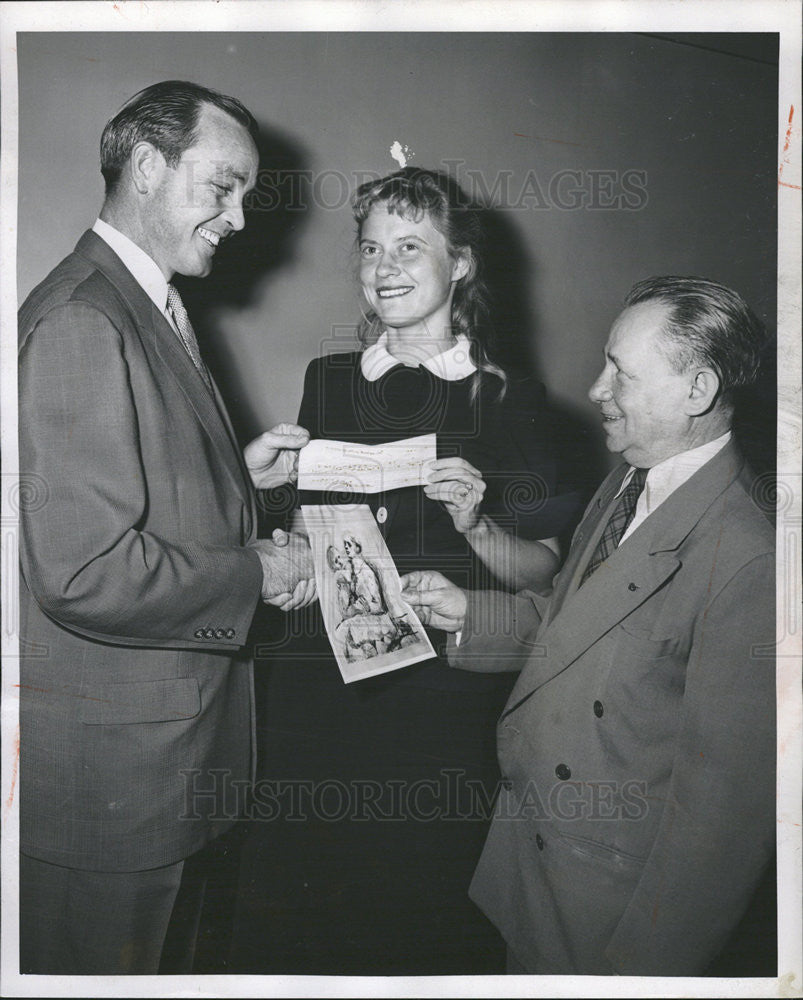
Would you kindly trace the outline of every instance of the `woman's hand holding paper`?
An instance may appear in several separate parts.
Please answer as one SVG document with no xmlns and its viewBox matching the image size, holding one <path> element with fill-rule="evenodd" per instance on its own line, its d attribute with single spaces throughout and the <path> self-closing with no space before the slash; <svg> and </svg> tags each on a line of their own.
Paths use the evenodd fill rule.
<svg viewBox="0 0 803 1000">
<path fill-rule="evenodd" d="M 475 527 L 479 521 L 481 505 L 486 488 L 482 473 L 465 460 L 458 457 L 435 459 L 430 464 L 431 471 L 424 489 L 425 494 L 431 499 L 441 501 L 452 518 L 457 531 L 464 533 Z"/>
</svg>

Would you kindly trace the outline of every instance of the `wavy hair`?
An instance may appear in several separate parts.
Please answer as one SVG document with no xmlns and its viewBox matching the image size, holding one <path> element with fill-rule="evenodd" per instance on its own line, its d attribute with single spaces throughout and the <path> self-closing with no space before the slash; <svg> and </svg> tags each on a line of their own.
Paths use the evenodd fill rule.
<svg viewBox="0 0 803 1000">
<path fill-rule="evenodd" d="M 464 335 L 470 342 L 470 356 L 477 369 L 471 391 L 472 401 L 476 399 L 483 377 L 490 374 L 501 381 L 499 399 L 505 395 L 508 375 L 489 356 L 487 348 L 489 329 L 488 293 L 482 275 L 483 228 L 480 218 L 480 209 L 472 204 L 454 179 L 444 172 L 412 167 L 406 167 L 381 179 L 368 181 L 357 188 L 352 203 L 354 218 L 357 224 L 357 246 L 361 235 L 362 224 L 376 205 L 383 204 L 389 212 L 417 222 L 427 215 L 437 230 L 444 236 L 450 256 L 454 259 L 465 258 L 469 264 L 467 273 L 456 282 L 451 309 L 452 332 Z M 363 344 L 371 343 L 381 334 L 383 325 L 376 313 L 370 307 L 364 313 L 358 328 L 358 336 Z"/>
</svg>

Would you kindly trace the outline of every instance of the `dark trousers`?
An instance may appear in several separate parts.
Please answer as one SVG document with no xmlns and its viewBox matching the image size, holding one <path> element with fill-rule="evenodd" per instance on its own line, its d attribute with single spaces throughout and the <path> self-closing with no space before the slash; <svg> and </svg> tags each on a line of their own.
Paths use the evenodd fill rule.
<svg viewBox="0 0 803 1000">
<path fill-rule="evenodd" d="M 73 870 L 20 854 L 20 973 L 77 975 L 154 974 L 184 974 L 192 972 L 207 884 L 223 854 L 229 849 L 215 840 L 199 852 L 175 864 L 145 871 L 116 873 Z"/>
</svg>

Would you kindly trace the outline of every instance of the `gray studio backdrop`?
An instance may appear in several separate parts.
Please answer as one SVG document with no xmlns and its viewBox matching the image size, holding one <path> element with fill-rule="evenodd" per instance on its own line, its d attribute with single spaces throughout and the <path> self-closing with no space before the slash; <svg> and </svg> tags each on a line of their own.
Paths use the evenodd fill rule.
<svg viewBox="0 0 803 1000">
<path fill-rule="evenodd" d="M 101 127 L 129 95 L 158 79 L 187 78 L 238 96 L 263 125 L 262 171 L 243 232 L 209 279 L 182 286 L 202 344 L 219 378 L 243 440 L 278 421 L 295 419 L 308 359 L 352 344 L 360 305 L 353 274 L 353 229 L 347 196 L 361 179 L 396 169 L 392 145 L 414 165 L 450 169 L 488 207 L 490 276 L 497 298 L 497 324 L 507 362 L 534 368 L 564 411 L 596 433 L 594 413 L 584 394 L 600 367 L 603 341 L 624 293 L 635 280 L 656 273 L 698 273 L 739 289 L 772 330 L 775 326 L 777 83 L 774 36 L 652 36 L 640 34 L 322 33 L 28 33 L 19 37 L 20 117 L 18 286 L 20 301 L 91 225 L 103 197 L 97 150 Z"/>
</svg>

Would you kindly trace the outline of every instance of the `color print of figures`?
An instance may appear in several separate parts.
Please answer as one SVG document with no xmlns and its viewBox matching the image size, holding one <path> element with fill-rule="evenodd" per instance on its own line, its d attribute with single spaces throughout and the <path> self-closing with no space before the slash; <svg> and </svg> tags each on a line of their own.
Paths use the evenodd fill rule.
<svg viewBox="0 0 803 1000">
<path fill-rule="evenodd" d="M 301 508 L 313 555 L 318 593 L 327 634 L 344 681 L 348 683 L 397 669 L 434 656 L 434 651 L 421 623 L 408 604 L 402 600 L 398 573 L 368 506 L 305 506 Z"/>
</svg>

